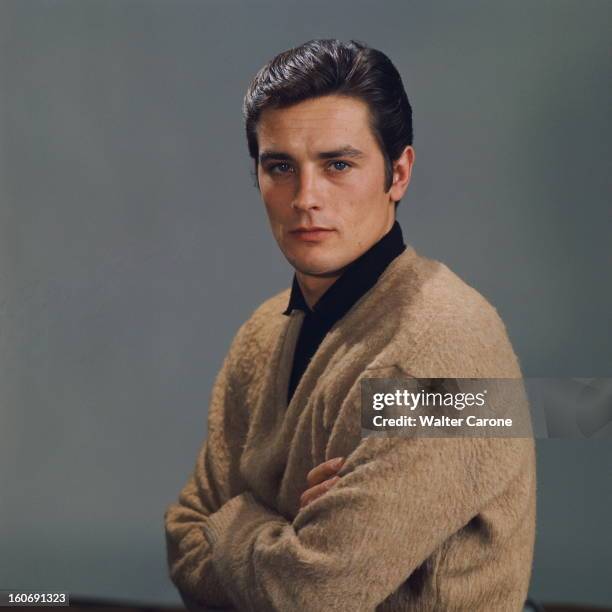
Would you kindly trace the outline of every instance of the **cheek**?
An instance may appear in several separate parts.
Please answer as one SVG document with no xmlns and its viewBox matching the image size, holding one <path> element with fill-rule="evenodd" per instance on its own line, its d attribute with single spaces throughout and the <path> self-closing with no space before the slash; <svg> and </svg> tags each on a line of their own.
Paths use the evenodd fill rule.
<svg viewBox="0 0 612 612">
<path fill-rule="evenodd" d="M 263 201 L 269 214 L 274 214 L 279 205 L 280 200 L 278 190 L 273 188 L 269 185 L 265 185 L 260 184 L 260 194 Z"/>
<path fill-rule="evenodd" d="M 260 192 L 264 201 L 274 208 L 281 208 L 291 200 L 293 191 L 290 181 L 280 182 L 275 182 L 265 178 L 264 181 L 260 183 Z"/>
<path fill-rule="evenodd" d="M 264 193 L 262 190 L 262 197 L 269 221 L 275 233 L 280 230 L 280 226 L 286 224 L 291 211 L 290 207 L 285 204 L 285 199 L 278 197 L 278 193 L 272 192 L 268 192 Z"/>
<path fill-rule="evenodd" d="M 337 195 L 339 201 L 342 201 L 346 211 L 350 216 L 357 216 L 361 217 L 371 209 L 373 199 L 379 194 L 374 189 L 371 182 L 364 180 L 362 176 L 359 180 L 346 182 L 342 186 L 341 192 L 339 191 Z M 380 190 L 382 194 L 382 187 Z"/>
<path fill-rule="evenodd" d="M 376 191 L 383 192 L 384 178 L 380 176 L 376 169 L 370 168 L 362 168 L 346 177 L 342 184 L 345 189 L 358 196 L 365 194 L 370 194 Z"/>
</svg>

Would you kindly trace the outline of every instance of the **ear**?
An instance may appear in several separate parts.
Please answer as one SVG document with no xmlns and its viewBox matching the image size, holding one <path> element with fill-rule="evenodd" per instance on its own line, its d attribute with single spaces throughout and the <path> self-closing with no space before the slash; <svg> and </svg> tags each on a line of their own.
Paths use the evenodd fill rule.
<svg viewBox="0 0 612 612">
<path fill-rule="evenodd" d="M 410 182 L 412 169 L 415 158 L 415 149 L 411 146 L 406 146 L 398 159 L 393 164 L 393 181 L 389 193 L 391 200 L 396 201 L 400 200 L 404 195 Z"/>
</svg>

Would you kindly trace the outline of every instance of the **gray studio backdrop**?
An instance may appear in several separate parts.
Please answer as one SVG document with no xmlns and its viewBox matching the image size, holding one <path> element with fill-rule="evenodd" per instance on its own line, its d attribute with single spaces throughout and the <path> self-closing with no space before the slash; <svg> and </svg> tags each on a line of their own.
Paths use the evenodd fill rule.
<svg viewBox="0 0 612 612">
<path fill-rule="evenodd" d="M 612 254 L 609 188 L 611 127 L 609 37 L 612 1 L 433 2 L 155 1 L 4 1 L 0 2 L 0 428 L 0 588 L 65 589 L 75 594 L 170 604 L 179 600 L 166 575 L 162 513 L 184 484 L 206 432 L 207 404 L 213 378 L 238 326 L 262 300 L 289 285 L 292 271 L 274 244 L 250 171 L 241 117 L 241 99 L 253 73 L 275 53 L 314 37 L 357 38 L 387 51 L 401 72 L 414 109 L 416 160 L 413 182 L 398 211 L 405 236 L 421 253 L 443 261 L 490 299 L 504 319 L 527 376 L 611 376 Z M 611 455 L 610 440 L 545 440 L 538 443 L 539 481 L 538 535 L 531 592 L 540 599 L 611 604 Z"/>
</svg>

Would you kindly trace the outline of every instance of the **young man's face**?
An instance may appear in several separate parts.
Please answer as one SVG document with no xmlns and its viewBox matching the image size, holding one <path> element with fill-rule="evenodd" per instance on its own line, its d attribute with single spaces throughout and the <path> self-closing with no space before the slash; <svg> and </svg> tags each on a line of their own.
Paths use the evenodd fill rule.
<svg viewBox="0 0 612 612">
<path fill-rule="evenodd" d="M 367 106 L 362 100 L 334 95 L 307 100 L 284 109 L 269 109 L 263 112 L 257 128 L 259 151 L 258 180 L 273 234 L 286 258 L 297 271 L 308 276 L 337 276 L 345 266 L 357 258 L 389 231 L 395 219 L 395 209 L 392 195 L 398 200 L 397 193 L 384 191 L 385 175 L 383 155 L 371 131 Z M 323 229 L 319 231 L 305 231 L 314 227 Z"/>
</svg>

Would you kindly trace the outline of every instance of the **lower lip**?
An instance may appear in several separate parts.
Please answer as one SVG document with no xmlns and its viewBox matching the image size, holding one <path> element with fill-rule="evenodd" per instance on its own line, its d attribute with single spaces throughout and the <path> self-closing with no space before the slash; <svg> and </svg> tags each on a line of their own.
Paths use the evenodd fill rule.
<svg viewBox="0 0 612 612">
<path fill-rule="evenodd" d="M 311 231 L 298 231 L 292 232 L 292 235 L 301 240 L 306 241 L 319 241 L 325 238 L 333 232 L 333 230 L 315 230 Z"/>
</svg>

